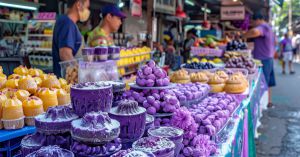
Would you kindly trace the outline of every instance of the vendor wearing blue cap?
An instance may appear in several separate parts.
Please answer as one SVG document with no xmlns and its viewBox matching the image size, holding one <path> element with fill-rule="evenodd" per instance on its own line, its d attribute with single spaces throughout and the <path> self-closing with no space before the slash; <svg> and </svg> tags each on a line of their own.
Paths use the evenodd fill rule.
<svg viewBox="0 0 300 157">
<path fill-rule="evenodd" d="M 101 9 L 103 19 L 98 27 L 97 27 L 89 34 L 88 39 L 88 45 L 92 47 L 99 46 L 110 46 L 114 45 L 113 39 L 110 36 L 111 33 L 117 32 L 122 23 L 122 19 L 126 19 L 126 15 L 115 5 L 106 5 Z"/>
</svg>

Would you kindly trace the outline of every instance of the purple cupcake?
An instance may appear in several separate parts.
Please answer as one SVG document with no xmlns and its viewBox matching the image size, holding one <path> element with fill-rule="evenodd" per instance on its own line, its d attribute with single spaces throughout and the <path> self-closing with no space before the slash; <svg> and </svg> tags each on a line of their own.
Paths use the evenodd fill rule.
<svg viewBox="0 0 300 157">
<path fill-rule="evenodd" d="M 74 157 L 74 155 L 71 151 L 64 149 L 61 148 L 57 146 L 45 146 L 47 147 L 43 147 L 36 151 L 26 156 L 27 157 Z"/>
<path fill-rule="evenodd" d="M 101 145 L 91 145 L 83 143 L 76 141 L 74 141 L 71 147 L 71 151 L 77 156 L 75 157 L 96 157 L 109 156 L 116 152 L 118 152 L 121 148 L 122 146 L 120 138 L 117 138 L 112 141 Z"/>
<path fill-rule="evenodd" d="M 33 152 L 38 150 L 45 145 L 46 141 L 46 136 L 42 135 L 44 134 L 37 133 L 35 134 L 26 136 L 22 139 L 21 144 L 21 149 L 22 157 L 24 157 L 29 154 Z"/>
<path fill-rule="evenodd" d="M 121 100 L 118 104 L 118 106 L 111 109 L 110 113 L 110 117 L 119 121 L 121 126 L 121 129 L 119 137 L 121 138 L 123 143 L 132 142 L 136 141 L 137 140 L 142 137 L 143 134 L 145 129 L 146 119 L 146 109 L 142 107 L 138 106 L 137 102 L 133 100 L 129 100 L 125 99 L 126 100 Z"/>
<path fill-rule="evenodd" d="M 95 61 L 99 61 L 99 62 L 108 60 L 108 48 L 106 47 L 95 47 L 94 55 Z"/>
<path fill-rule="evenodd" d="M 135 150 L 131 149 L 126 149 L 128 150 L 122 150 L 115 154 L 110 157 L 155 157 L 155 155 L 153 153 L 140 151 Z"/>
<path fill-rule="evenodd" d="M 150 137 L 146 137 L 142 138 L 135 142 L 133 144 L 132 148 L 135 150 L 149 152 L 153 153 L 156 157 L 174 157 L 174 153 L 175 145 L 172 141 L 166 138 L 163 138 L 151 136 Z"/>
<path fill-rule="evenodd" d="M 71 127 L 71 121 L 79 118 L 74 112 L 72 108 L 69 106 L 57 106 L 53 107 L 50 107 L 47 111 L 46 113 L 39 115 L 35 117 L 35 124 L 38 132 L 46 134 L 52 134 L 65 133 L 70 131 Z"/>
<path fill-rule="evenodd" d="M 75 113 L 81 117 L 85 115 L 86 113 L 94 111 L 96 112 L 98 111 L 109 112 L 111 108 L 112 104 L 113 96 L 112 89 L 112 85 L 108 83 L 102 82 L 90 82 L 86 83 L 82 83 L 78 84 L 72 86 L 70 91 L 71 95 L 71 103 Z"/>
<path fill-rule="evenodd" d="M 89 144 L 104 144 L 113 140 L 119 136 L 120 130 L 120 124 L 117 120 L 111 119 L 108 115 L 108 113 L 99 111 L 100 112 L 91 112 L 86 114 L 83 118 L 72 121 L 72 125 L 71 134 L 73 139 L 77 141 L 83 142 Z"/>
</svg>

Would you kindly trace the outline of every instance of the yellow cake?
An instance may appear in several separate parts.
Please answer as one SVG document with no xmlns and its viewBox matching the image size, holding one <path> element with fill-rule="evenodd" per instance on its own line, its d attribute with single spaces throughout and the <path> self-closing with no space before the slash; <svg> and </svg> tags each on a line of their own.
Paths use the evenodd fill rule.
<svg viewBox="0 0 300 157">
<path fill-rule="evenodd" d="M 26 67 L 22 65 L 20 65 L 20 66 L 14 69 L 14 73 L 20 75 L 27 75 L 28 74 L 28 70 L 27 67 Z"/>
<path fill-rule="evenodd" d="M 5 84 L 7 80 L 7 78 L 5 74 L 0 73 L 0 89 L 4 88 L 5 86 Z"/>
<path fill-rule="evenodd" d="M 39 77 L 33 77 L 33 78 L 35 81 L 38 87 L 40 87 L 42 84 L 42 79 Z"/>
<path fill-rule="evenodd" d="M 1 119 L 2 119 L 2 104 L 5 100 L 6 101 L 7 98 L 5 93 L 1 92 L 0 93 L 0 129 L 4 128 L 3 127 Z"/>
<path fill-rule="evenodd" d="M 246 84 L 242 77 L 239 75 L 233 75 L 231 76 L 230 77 L 226 83 L 225 88 L 224 87 L 225 91 L 225 92 L 233 94 L 239 94 L 245 92 L 248 87 L 248 84 Z"/>
<path fill-rule="evenodd" d="M 17 89 L 18 87 L 18 85 L 19 79 L 10 79 L 6 81 L 5 86 L 7 88 L 12 88 Z"/>
<path fill-rule="evenodd" d="M 208 76 L 204 73 L 203 72 L 200 72 L 196 73 L 192 73 L 190 76 L 191 80 L 193 83 L 198 82 L 203 83 L 207 83 L 209 80 Z"/>
<path fill-rule="evenodd" d="M 48 74 L 41 74 L 39 77 L 43 80 L 41 81 L 45 81 L 48 77 Z"/>
<path fill-rule="evenodd" d="M 58 105 L 65 105 L 70 103 L 71 102 L 70 97 L 70 93 L 68 93 L 63 89 L 58 89 L 57 92 Z"/>
<path fill-rule="evenodd" d="M 171 82 L 176 83 L 189 83 L 190 81 L 190 76 L 189 76 L 187 71 L 183 69 L 180 70 L 175 72 L 174 72 L 171 77 Z"/>
<path fill-rule="evenodd" d="M 24 113 L 26 117 L 33 117 L 38 115 L 42 113 L 44 113 L 43 106 L 43 101 L 39 98 L 35 96 L 30 96 L 32 97 L 29 97 L 23 101 L 23 107 Z"/>
<path fill-rule="evenodd" d="M 211 77 L 208 83 L 209 84 L 211 88 L 211 92 L 214 93 L 223 92 L 224 90 L 225 85 L 225 81 L 221 78 L 220 77 L 219 75 L 215 74 L 212 76 Z"/>
<path fill-rule="evenodd" d="M 55 75 L 49 75 L 42 83 L 42 87 L 51 88 L 61 88 L 60 82 L 59 81 Z"/>
<path fill-rule="evenodd" d="M 59 83 L 60 81 L 61 88 L 63 88 L 68 84 L 66 80 L 62 78 L 59 78 Z"/>
<path fill-rule="evenodd" d="M 20 101 L 22 102 L 27 99 L 30 95 L 30 94 L 27 90 L 23 90 L 22 89 L 18 90 L 15 94 Z"/>
<path fill-rule="evenodd" d="M 23 127 L 24 125 L 24 115 L 23 111 L 22 102 L 15 97 L 5 100 L 2 104 L 3 110 L 2 118 L 4 129 L 19 129 Z"/>
<path fill-rule="evenodd" d="M 42 102 L 43 100 L 43 105 L 44 111 L 47 111 L 48 108 L 53 106 L 57 106 L 58 104 L 57 94 L 56 90 L 45 88 L 40 91 L 39 92 L 38 97 L 41 98 Z"/>
<path fill-rule="evenodd" d="M 9 79 L 20 79 L 21 77 L 21 75 L 15 74 L 11 74 L 13 75 L 9 75 L 8 78 Z"/>
<path fill-rule="evenodd" d="M 67 84 L 69 85 L 65 85 L 62 89 L 63 89 L 68 93 L 70 93 L 71 84 Z"/>
<path fill-rule="evenodd" d="M 5 88 L 0 91 L 4 93 L 5 93 L 5 94 L 7 98 L 11 98 L 16 96 L 15 93 L 19 90 L 17 89 L 9 88 Z"/>
<path fill-rule="evenodd" d="M 200 72 L 202 72 L 205 73 L 208 78 L 210 78 L 215 74 L 207 70 L 204 70 Z"/>
<path fill-rule="evenodd" d="M 219 77 L 223 79 L 225 81 L 229 80 L 228 79 L 228 75 L 225 71 L 219 70 L 215 72 L 217 73 L 215 74 L 219 75 Z"/>
<path fill-rule="evenodd" d="M 23 89 L 28 91 L 32 94 L 34 94 L 37 89 L 37 84 L 34 79 L 30 76 L 22 78 L 21 78 L 18 83 L 19 87 L 19 89 Z"/>
</svg>

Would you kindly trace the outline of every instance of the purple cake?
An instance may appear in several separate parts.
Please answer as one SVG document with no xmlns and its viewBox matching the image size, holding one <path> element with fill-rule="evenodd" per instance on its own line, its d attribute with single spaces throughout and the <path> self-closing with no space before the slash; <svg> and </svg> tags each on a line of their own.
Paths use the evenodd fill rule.
<svg viewBox="0 0 300 157">
<path fill-rule="evenodd" d="M 133 143 L 133 147 L 131 147 L 135 150 L 149 152 L 153 153 L 156 157 L 174 157 L 174 153 L 175 145 L 172 141 L 166 138 L 163 138 L 151 136 L 150 137 L 146 137 L 142 138 L 137 141 Z"/>
<path fill-rule="evenodd" d="M 95 49 L 91 47 L 87 47 L 87 48 L 82 49 L 82 54 L 84 61 L 93 62 L 94 60 L 94 53 Z"/>
<path fill-rule="evenodd" d="M 123 143 L 132 142 L 133 142 L 141 138 L 145 130 L 146 118 L 146 109 L 137 105 L 139 103 L 133 100 L 129 100 L 125 99 L 126 100 L 121 100 L 118 104 L 118 106 L 111 109 L 110 113 L 110 117 L 119 121 L 121 126 L 121 129 L 119 137 L 121 138 Z"/>
<path fill-rule="evenodd" d="M 122 146 L 120 138 L 117 138 L 112 141 L 102 145 L 90 145 L 75 141 L 73 143 L 71 147 L 71 151 L 78 157 L 96 157 L 109 156 L 116 152 L 118 152 L 121 148 Z"/>
<path fill-rule="evenodd" d="M 155 120 L 154 116 L 147 114 L 146 115 L 146 125 L 145 130 L 146 132 L 149 128 L 154 127 L 154 120 Z"/>
<path fill-rule="evenodd" d="M 74 155 L 71 151 L 64 149 L 61 148 L 57 146 L 45 146 L 47 147 L 43 147 L 36 151 L 26 156 L 27 157 L 74 157 Z"/>
<path fill-rule="evenodd" d="M 128 150 L 122 150 L 115 154 L 110 157 L 155 157 L 155 155 L 153 153 L 140 151 L 135 150 L 131 149 L 126 149 Z"/>
<path fill-rule="evenodd" d="M 22 139 L 21 143 L 21 147 L 22 157 L 24 157 L 29 154 L 40 149 L 46 142 L 46 136 L 41 135 L 43 134 L 37 133 L 35 134 L 26 136 Z"/>
<path fill-rule="evenodd" d="M 113 140 L 119 136 L 120 130 L 120 124 L 117 120 L 111 119 L 108 115 L 108 113 L 99 111 L 100 112 L 91 112 L 86 114 L 83 118 L 76 120 L 73 121 L 72 124 L 71 134 L 73 139 L 77 141 L 84 142 L 90 144 L 104 144 Z"/>
<path fill-rule="evenodd" d="M 98 111 L 109 112 L 111 108 L 113 96 L 112 91 L 112 85 L 108 83 L 103 82 L 99 82 L 91 83 L 93 82 L 90 82 L 86 83 L 82 83 L 74 85 L 71 88 L 71 100 L 72 106 L 76 114 L 80 116 L 81 117 L 85 115 L 86 113 L 94 111 L 96 112 Z"/>
<path fill-rule="evenodd" d="M 38 132 L 44 133 L 47 134 L 55 134 L 69 132 L 71 127 L 71 121 L 79 118 L 74 112 L 72 108 L 69 106 L 57 106 L 53 107 L 50 107 L 47 111 L 46 113 L 39 115 L 35 117 L 35 124 Z"/>
<path fill-rule="evenodd" d="M 61 134 L 49 135 L 45 135 L 46 137 L 46 141 L 45 145 L 57 145 L 62 148 L 66 149 L 70 149 L 71 143 L 71 138 L 72 140 L 70 133 L 68 132 L 66 133 Z"/>
<path fill-rule="evenodd" d="M 183 146 L 182 141 L 183 143 L 183 137 L 184 131 L 181 129 L 173 127 L 161 126 L 163 127 L 154 127 L 149 129 L 148 132 L 149 136 L 162 137 L 167 138 L 174 142 L 175 146 L 175 157 L 178 156 L 179 153 Z"/>
<path fill-rule="evenodd" d="M 113 101 L 112 105 L 113 107 L 117 106 L 118 102 L 119 101 L 124 99 L 123 92 L 124 94 L 125 90 L 126 84 L 122 82 L 116 81 L 108 81 L 106 82 L 112 85 L 113 97 Z"/>
<path fill-rule="evenodd" d="M 108 58 L 112 60 L 116 60 L 120 59 L 120 47 L 114 46 L 110 46 L 112 47 L 108 47 L 108 53 L 109 57 Z"/>
</svg>

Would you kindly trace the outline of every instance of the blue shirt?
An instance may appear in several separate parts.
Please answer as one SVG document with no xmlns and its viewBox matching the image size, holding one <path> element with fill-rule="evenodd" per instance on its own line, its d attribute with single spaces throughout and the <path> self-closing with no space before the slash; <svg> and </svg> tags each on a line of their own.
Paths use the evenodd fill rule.
<svg viewBox="0 0 300 157">
<path fill-rule="evenodd" d="M 75 56 L 81 45 L 82 39 L 81 40 L 82 37 L 79 30 L 77 26 L 68 16 L 64 15 L 58 18 L 55 25 L 54 29 L 53 38 L 52 50 L 53 62 L 53 71 L 56 76 L 61 77 L 61 69 L 59 63 L 61 61 L 59 53 L 59 49 L 65 47 L 71 48 L 73 52 L 74 57 Z"/>
</svg>

